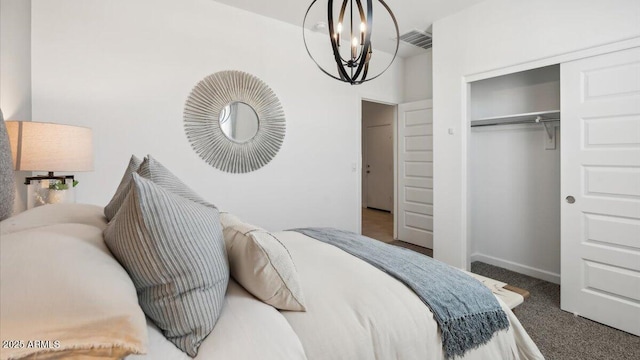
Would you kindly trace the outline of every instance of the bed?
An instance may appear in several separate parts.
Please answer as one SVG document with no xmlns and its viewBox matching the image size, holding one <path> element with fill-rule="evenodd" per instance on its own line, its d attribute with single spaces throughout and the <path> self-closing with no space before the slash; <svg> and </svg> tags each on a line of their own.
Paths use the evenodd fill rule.
<svg viewBox="0 0 640 360">
<path fill-rule="evenodd" d="M 228 214 L 219 215 L 217 208 L 186 199 L 193 194 L 166 181 L 173 178 L 161 166 L 144 177 L 130 172 L 142 166 L 133 158 L 114 198 L 106 208 L 83 204 L 62 204 L 41 206 L 0 221 L 0 333 L 2 337 L 1 359 L 191 359 L 333 360 L 414 359 L 544 359 L 508 306 L 496 299 L 508 321 L 508 329 L 495 332 L 488 341 L 455 357 L 445 355 L 441 329 L 429 307 L 406 285 L 383 271 L 335 246 L 294 231 L 268 232 Z M 138 250 L 121 247 L 117 240 L 129 241 L 154 224 L 164 232 L 173 230 L 162 227 L 184 214 L 187 221 L 206 213 L 200 226 L 212 226 L 202 233 L 218 232 L 223 238 L 221 260 L 212 271 L 226 272 L 223 278 L 212 285 L 169 296 L 170 300 L 179 300 L 218 289 L 222 298 L 201 316 L 217 313 L 209 329 L 193 326 L 188 330 L 202 333 L 194 348 L 184 345 L 184 337 L 176 337 L 158 315 L 146 303 L 146 290 L 140 287 L 140 275 L 133 266 L 158 256 L 153 248 L 145 248 L 145 255 L 131 264 L 126 256 Z M 186 229 L 181 222 L 178 231 L 185 231 L 168 250 L 177 253 L 193 250 L 187 245 L 202 227 Z M 165 265 L 149 265 L 144 271 L 159 271 L 164 292 L 183 286 L 164 277 Z M 146 219 L 144 204 L 155 217 L 168 210 L 169 219 L 154 218 L 137 227 L 123 221 Z M 188 253 L 187 262 L 195 264 L 206 250 Z M 127 197 L 117 197 L 123 185 L 130 186 Z M 187 276 L 205 277 L 201 272 L 180 270 Z M 179 317 L 191 309 L 172 308 Z M 155 291 L 151 300 L 166 301 Z M 159 199 L 175 203 L 148 204 Z M 145 236 L 132 242 L 135 247 L 145 240 Z M 117 202 L 120 210 L 107 209 Z M 176 213 L 177 206 L 190 208 Z M 277 282 L 279 287 L 272 289 L 272 282 Z"/>
</svg>

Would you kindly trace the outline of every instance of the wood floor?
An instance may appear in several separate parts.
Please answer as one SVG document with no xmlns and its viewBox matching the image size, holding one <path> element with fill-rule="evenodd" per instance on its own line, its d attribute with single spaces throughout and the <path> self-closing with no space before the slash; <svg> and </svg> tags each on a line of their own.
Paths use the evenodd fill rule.
<svg viewBox="0 0 640 360">
<path fill-rule="evenodd" d="M 389 212 L 366 208 L 362 208 L 362 234 L 371 238 L 402 247 L 433 257 L 433 253 L 431 249 L 418 246 L 398 240 L 394 240 L 393 235 L 393 215 Z"/>
<path fill-rule="evenodd" d="M 362 234 L 369 237 L 388 243 L 394 242 L 393 233 L 393 214 L 389 212 L 367 208 L 362 208 Z"/>
</svg>

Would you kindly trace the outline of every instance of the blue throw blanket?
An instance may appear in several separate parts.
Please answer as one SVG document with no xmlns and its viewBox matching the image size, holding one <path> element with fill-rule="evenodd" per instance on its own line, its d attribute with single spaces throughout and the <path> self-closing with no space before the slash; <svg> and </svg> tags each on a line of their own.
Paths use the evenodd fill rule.
<svg viewBox="0 0 640 360">
<path fill-rule="evenodd" d="M 496 331 L 509 328 L 507 316 L 490 290 L 480 282 L 466 274 L 443 263 L 413 251 L 381 242 L 351 232 L 330 228 L 305 228 L 292 230 L 337 247 L 352 255 L 365 261 L 397 279 L 412 289 L 431 310 L 441 330 L 444 353 L 447 359 L 463 355 L 468 351 L 488 342 Z"/>
</svg>

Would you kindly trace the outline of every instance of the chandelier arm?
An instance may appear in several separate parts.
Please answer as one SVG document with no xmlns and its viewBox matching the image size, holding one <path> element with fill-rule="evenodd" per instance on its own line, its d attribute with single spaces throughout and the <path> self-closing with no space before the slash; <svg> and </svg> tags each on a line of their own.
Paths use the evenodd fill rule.
<svg viewBox="0 0 640 360">
<path fill-rule="evenodd" d="M 367 28 L 363 29 L 361 29 L 360 38 L 361 52 L 358 58 L 358 62 L 362 56 L 363 52 L 364 54 L 364 48 L 363 48 L 365 41 L 365 34 L 368 33 Z M 361 3 L 361 0 L 357 0 L 357 2 L 360 18 L 360 23 L 363 24 L 366 22 L 367 18 L 365 17 L 364 10 Z M 368 26 L 368 22 L 367 25 L 365 26 Z"/>
<path fill-rule="evenodd" d="M 337 65 L 339 76 L 340 74 L 340 79 L 344 81 L 350 78 L 346 71 L 342 65 L 342 58 L 339 51 L 337 44 L 337 39 L 332 35 L 335 34 L 334 28 L 333 13 L 333 0 L 328 0 L 328 12 L 329 32 L 329 36 L 334 56 L 334 59 Z"/>
<path fill-rule="evenodd" d="M 344 16 L 346 9 L 346 5 L 347 7 L 348 0 L 343 0 L 343 3 L 342 3 L 339 15 L 338 22 L 341 27 L 341 30 L 345 29 L 344 28 Z M 341 36 L 341 31 L 340 34 L 337 38 L 337 42 L 339 43 Z M 338 43 L 338 47 L 340 46 Z M 343 59 L 345 62 L 347 61 Z"/>
<path fill-rule="evenodd" d="M 354 14 L 353 7 L 353 0 L 349 0 L 350 14 L 350 33 L 349 38 L 351 61 L 351 66 L 348 66 L 350 75 L 349 79 L 349 83 L 352 84 L 354 76 L 354 69 L 353 65 L 358 63 L 356 62 L 357 56 L 357 47 L 353 43 L 354 26 L 353 21 L 354 23 L 353 12 Z"/>
<path fill-rule="evenodd" d="M 302 32 L 303 30 L 303 40 L 305 47 L 306 50 L 309 56 L 316 65 L 323 73 L 332 78 L 336 80 L 343 81 L 347 81 L 344 79 L 339 78 L 325 70 L 315 59 L 312 55 L 308 47 L 305 34 L 305 27 L 307 18 L 310 11 L 313 6 L 317 1 L 318 0 L 313 0 L 309 7 L 308 8 L 303 21 Z M 331 23 L 330 26 L 331 28 Z"/>
<path fill-rule="evenodd" d="M 366 77 L 368 73 L 369 65 L 368 61 L 367 61 L 364 68 L 363 73 L 362 79 L 363 77 L 363 83 L 366 79 Z"/>
<path fill-rule="evenodd" d="M 339 15 L 338 22 L 342 27 L 344 30 L 343 20 L 344 22 L 344 15 L 345 13 L 348 0 L 343 0 L 343 1 Z M 341 35 L 340 35 L 336 37 L 336 44 L 339 49 L 340 46 L 340 39 Z M 339 51 L 337 52 L 340 54 L 340 58 L 345 65 L 349 61 L 342 57 Z"/>
<path fill-rule="evenodd" d="M 339 23 L 343 23 L 345 11 L 346 11 L 346 7 L 348 2 L 348 0 L 343 0 L 343 3 L 342 3 L 340 12 L 339 17 Z"/>
<path fill-rule="evenodd" d="M 373 18 L 373 7 L 372 0 L 367 0 L 367 15 L 366 19 L 367 25 L 367 30 L 365 37 L 364 45 L 361 51 L 361 55 L 368 53 L 371 45 L 371 38 Z M 356 82 L 365 66 L 369 62 L 365 61 L 360 61 L 357 69 L 351 80 L 352 85 Z M 364 16 L 364 12 L 362 8 L 361 0 L 356 0 L 357 5 L 360 10 L 361 16 L 361 21 Z M 362 77 L 362 82 L 366 81 L 366 77 Z M 366 56 L 362 59 L 366 60 Z"/>
<path fill-rule="evenodd" d="M 360 18 L 360 23 L 362 24 L 366 22 L 367 20 L 365 16 L 363 7 L 362 6 L 361 0 L 356 0 L 358 11 Z M 359 37 L 361 48 L 365 43 L 365 39 L 362 35 L 362 30 L 361 28 L 361 33 Z M 361 52 L 360 56 L 362 54 L 363 53 Z M 361 57 L 359 56 L 358 56 L 359 59 Z"/>
<path fill-rule="evenodd" d="M 360 0 L 356 0 L 361 22 L 364 22 L 365 18 L 364 10 L 363 8 Z"/>
<path fill-rule="evenodd" d="M 394 24 L 394 26 L 396 30 L 396 48 L 392 59 L 385 69 L 381 72 L 375 76 L 369 79 L 364 80 L 363 82 L 365 81 L 369 81 L 375 79 L 379 77 L 385 72 L 386 72 L 393 63 L 397 55 L 399 48 L 399 41 L 400 36 L 399 33 L 399 29 L 396 17 L 395 16 L 388 5 L 386 4 L 384 0 L 378 0 L 385 8 L 388 12 Z"/>
</svg>

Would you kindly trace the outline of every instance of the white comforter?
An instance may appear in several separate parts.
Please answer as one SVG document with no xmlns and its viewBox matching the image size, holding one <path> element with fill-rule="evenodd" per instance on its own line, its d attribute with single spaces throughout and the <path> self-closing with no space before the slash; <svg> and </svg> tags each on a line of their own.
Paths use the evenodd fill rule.
<svg viewBox="0 0 640 360">
<path fill-rule="evenodd" d="M 205 340 L 196 359 L 246 359 L 275 360 L 298 359 L 321 360 L 385 360 L 444 359 L 438 328 L 431 312 L 409 288 L 372 266 L 332 246 L 294 232 L 274 233 L 289 250 L 298 270 L 306 301 L 307 312 L 278 311 L 254 298 L 233 281 L 231 281 L 222 315 L 211 335 Z M 510 330 L 497 333 L 489 343 L 466 354 L 464 360 L 544 359 L 541 354 L 510 309 L 501 303 L 511 323 Z M 149 325 L 150 351 L 147 356 L 130 357 L 130 359 L 190 359 L 162 336 L 154 326 Z"/>
<path fill-rule="evenodd" d="M 431 312 L 409 288 L 383 272 L 335 247 L 294 232 L 275 233 L 290 251 L 299 273 L 307 306 L 307 312 L 282 312 L 300 339 L 309 359 L 351 360 L 396 359 L 444 359 L 443 352 L 437 325 Z M 543 359 L 541 354 L 512 312 L 501 302 L 511 324 L 510 330 L 497 333 L 489 343 L 466 354 L 464 359 Z"/>
<path fill-rule="evenodd" d="M 256 299 L 234 281 L 230 279 L 223 310 L 214 329 L 201 345 L 196 359 L 226 360 L 261 359 L 270 360 L 307 359 L 299 339 L 285 319 L 276 309 Z M 187 360 L 192 358 L 177 348 L 163 336 L 159 329 L 148 320 L 148 328 L 149 338 L 147 355 L 129 356 L 128 360 L 148 359 L 169 360 Z"/>
</svg>

